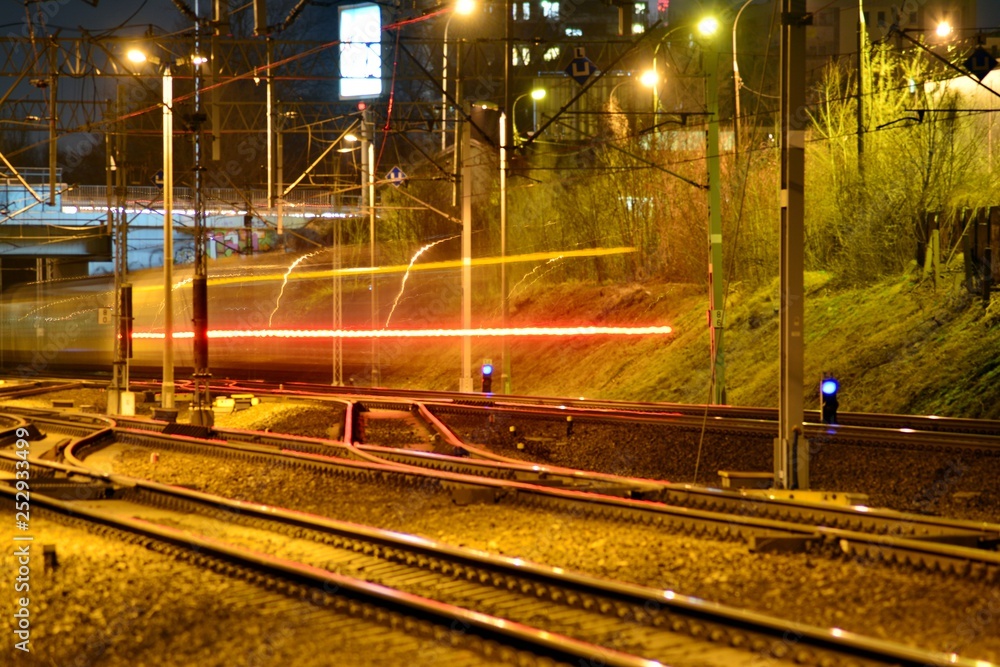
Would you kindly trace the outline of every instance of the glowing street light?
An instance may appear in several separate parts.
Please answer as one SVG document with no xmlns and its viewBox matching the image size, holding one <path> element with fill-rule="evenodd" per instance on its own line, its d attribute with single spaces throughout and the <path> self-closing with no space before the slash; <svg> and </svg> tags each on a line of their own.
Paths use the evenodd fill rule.
<svg viewBox="0 0 1000 667">
<path fill-rule="evenodd" d="M 942 21 L 938 23 L 935 29 L 935 34 L 940 38 L 945 38 L 952 34 L 953 28 L 951 24 L 947 21 Z"/>
<path fill-rule="evenodd" d="M 734 93 L 734 149 L 735 153 L 739 153 L 740 147 L 740 90 L 742 86 L 742 79 L 739 73 L 737 50 L 737 26 L 742 13 L 753 0 L 745 0 L 743 4 L 737 12 L 733 22 L 732 33 L 733 69 Z"/>
<path fill-rule="evenodd" d="M 666 41 L 668 37 L 681 30 L 690 30 L 693 25 L 686 23 L 672 28 L 658 38 L 653 53 L 653 62 L 651 72 L 649 72 L 649 77 L 658 77 L 658 68 L 657 63 L 659 50 Z M 718 27 L 718 21 L 713 17 L 709 16 L 704 18 L 697 24 L 696 28 L 703 37 L 709 37 Z M 658 87 L 655 83 L 652 85 L 654 101 L 653 109 L 655 126 L 655 116 L 659 111 L 660 101 Z"/>
<path fill-rule="evenodd" d="M 448 87 L 447 83 L 448 67 L 448 31 L 452 19 L 457 15 L 469 15 L 475 10 L 476 5 L 474 0 L 458 0 L 455 4 L 452 12 L 445 24 L 443 40 L 442 85 L 442 107 L 441 111 L 442 131 L 442 136 L 441 147 L 442 151 L 446 150 L 446 144 L 447 134 L 446 130 L 448 102 Z"/>
<path fill-rule="evenodd" d="M 719 25 L 719 21 L 713 16 L 707 16 L 700 20 L 697 26 L 698 32 L 704 37 L 711 37 L 718 31 Z"/>
<path fill-rule="evenodd" d="M 525 97 L 529 96 L 536 102 L 546 98 L 546 90 L 542 88 L 536 88 L 527 93 L 519 95 L 513 102 L 510 120 L 512 124 L 512 133 L 516 143 L 517 142 L 518 134 L 516 126 L 516 105 L 518 101 Z M 534 130 L 535 125 L 533 121 L 532 130 Z"/>
</svg>

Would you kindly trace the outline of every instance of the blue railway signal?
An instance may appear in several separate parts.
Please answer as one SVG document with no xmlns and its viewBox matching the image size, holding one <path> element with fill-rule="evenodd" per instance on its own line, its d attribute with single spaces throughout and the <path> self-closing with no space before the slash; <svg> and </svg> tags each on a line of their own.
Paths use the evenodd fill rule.
<svg viewBox="0 0 1000 667">
<path fill-rule="evenodd" d="M 823 423 L 830 424 L 837 423 L 838 400 L 837 395 L 839 388 L 839 383 L 835 378 L 827 377 L 821 383 L 820 394 L 821 414 Z"/>
<path fill-rule="evenodd" d="M 481 365 L 482 387 L 482 393 L 492 393 L 492 381 L 493 367 L 490 362 L 486 362 Z"/>
</svg>

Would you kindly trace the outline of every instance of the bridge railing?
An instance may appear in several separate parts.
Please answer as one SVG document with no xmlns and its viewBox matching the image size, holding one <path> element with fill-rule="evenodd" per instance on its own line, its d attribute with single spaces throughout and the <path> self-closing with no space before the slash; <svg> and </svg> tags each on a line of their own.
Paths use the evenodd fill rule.
<svg viewBox="0 0 1000 667">
<path fill-rule="evenodd" d="M 320 188 L 297 188 L 283 199 L 285 208 L 318 213 L 326 211 L 348 212 L 361 208 L 358 196 L 347 196 Z M 269 213 L 266 191 L 262 189 L 242 190 L 231 188 L 203 188 L 203 196 L 207 212 L 245 211 L 249 210 L 260 214 Z M 62 194 L 62 205 L 104 207 L 108 205 L 108 190 L 104 185 L 79 185 Z M 159 208 L 162 204 L 162 189 L 154 186 L 129 186 L 126 190 L 126 206 L 130 208 L 142 207 Z M 191 209 L 194 205 L 194 191 L 190 188 L 174 188 L 174 209 Z M 112 188 L 112 206 L 117 205 L 117 196 Z"/>
</svg>

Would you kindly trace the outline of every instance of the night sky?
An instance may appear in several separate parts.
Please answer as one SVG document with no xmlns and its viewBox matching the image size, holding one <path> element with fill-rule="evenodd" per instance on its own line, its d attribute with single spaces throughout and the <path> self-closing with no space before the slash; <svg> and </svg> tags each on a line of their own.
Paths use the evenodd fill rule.
<svg viewBox="0 0 1000 667">
<path fill-rule="evenodd" d="M 996 28 L 1000 27 L 1000 2 L 997 0 L 979 0 L 978 5 L 978 19 L 979 27 L 984 28 Z"/>
<path fill-rule="evenodd" d="M 186 27 L 190 23 L 170 0 L 97 0 L 97 7 L 92 6 L 89 0 L 56 0 L 36 6 L 36 14 L 41 6 L 50 32 L 58 29 L 71 34 L 77 34 L 81 27 L 91 33 L 99 33 L 115 29 L 127 23 L 126 34 L 142 33 L 150 25 L 157 26 L 158 32 L 171 31 Z M 8 7 L 6 28 L 23 25 L 25 13 L 21 3 L 5 0 Z M 200 0 L 198 7 L 201 15 L 209 17 L 211 9 L 211 0 Z M 186 0 L 186 4 L 193 9 L 197 4 L 192 0 Z"/>
<path fill-rule="evenodd" d="M 117 28 L 126 23 L 130 27 L 125 31 L 129 34 L 141 33 L 150 25 L 155 25 L 159 30 L 168 32 L 186 27 L 188 22 L 171 0 L 97 0 L 97 7 L 92 6 L 88 0 L 56 0 L 51 2 L 32 6 L 43 7 L 50 13 L 55 9 L 54 14 L 44 17 L 51 29 L 58 28 L 65 32 L 76 34 L 81 27 L 92 33 L 97 33 Z M 978 0 L 978 23 L 981 28 L 1000 27 L 1000 0 Z M 20 1 L 6 0 L 8 21 L 0 25 L 7 30 L 24 25 L 24 8 Z M 208 16 L 211 11 L 211 0 L 186 0 L 188 6 L 199 9 L 201 15 Z M 287 11 L 286 3 L 272 1 L 268 6 L 276 14 L 282 10 Z M 243 11 L 251 11 L 247 2 Z"/>
</svg>

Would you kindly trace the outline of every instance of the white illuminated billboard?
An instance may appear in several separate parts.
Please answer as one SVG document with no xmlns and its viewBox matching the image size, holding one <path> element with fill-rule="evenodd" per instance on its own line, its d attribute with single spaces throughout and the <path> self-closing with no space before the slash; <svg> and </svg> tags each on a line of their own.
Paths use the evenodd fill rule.
<svg viewBox="0 0 1000 667">
<path fill-rule="evenodd" d="M 381 29 L 381 19 L 380 8 L 374 4 L 359 4 L 339 8 L 340 63 L 340 95 L 341 99 L 350 98 L 378 97 L 382 92 Z"/>
</svg>

